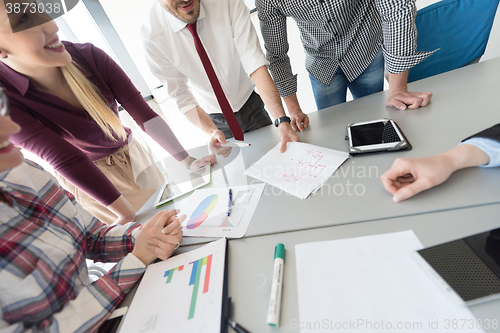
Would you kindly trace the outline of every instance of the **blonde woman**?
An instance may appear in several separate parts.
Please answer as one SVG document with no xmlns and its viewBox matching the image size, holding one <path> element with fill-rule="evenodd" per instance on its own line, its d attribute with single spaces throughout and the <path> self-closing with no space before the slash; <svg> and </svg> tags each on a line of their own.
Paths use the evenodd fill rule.
<svg viewBox="0 0 500 333">
<path fill-rule="evenodd" d="M 22 130 L 12 136 L 13 143 L 40 156 L 54 168 L 62 185 L 75 195 L 84 208 L 104 222 L 122 224 L 134 220 L 136 211 L 144 204 L 163 180 L 144 148 L 134 141 L 130 129 L 123 127 L 118 118 L 117 102 L 123 106 L 140 126 L 147 133 L 183 165 L 194 170 L 204 165 L 213 164 L 215 157 L 209 156 L 196 160 L 188 155 L 166 123 L 147 104 L 121 68 L 101 50 L 90 44 L 76 44 L 60 41 L 57 35 L 58 28 L 53 21 L 37 25 L 42 15 L 22 12 L 6 14 L 5 7 L 0 9 L 0 82 L 5 88 L 10 99 L 12 120 L 21 125 Z M 143 171 L 139 177 L 154 185 L 144 189 L 141 183 L 137 184 L 136 179 L 139 172 Z"/>
</svg>

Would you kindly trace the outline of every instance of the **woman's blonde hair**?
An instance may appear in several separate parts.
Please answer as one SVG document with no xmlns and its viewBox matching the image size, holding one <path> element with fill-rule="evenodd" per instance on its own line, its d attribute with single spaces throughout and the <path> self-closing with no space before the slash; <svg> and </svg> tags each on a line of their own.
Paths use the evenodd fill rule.
<svg viewBox="0 0 500 333">
<path fill-rule="evenodd" d="M 114 141 L 121 140 L 125 140 L 127 136 L 125 129 L 116 115 L 109 107 L 105 101 L 105 99 L 99 91 L 91 81 L 85 77 L 78 67 L 77 63 L 73 62 L 69 65 L 60 67 L 63 75 L 77 99 L 110 140 Z"/>
</svg>

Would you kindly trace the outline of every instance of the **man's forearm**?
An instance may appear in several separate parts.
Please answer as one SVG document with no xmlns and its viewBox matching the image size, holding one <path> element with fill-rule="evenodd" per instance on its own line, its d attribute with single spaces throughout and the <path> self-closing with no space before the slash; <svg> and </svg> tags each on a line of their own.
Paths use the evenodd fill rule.
<svg viewBox="0 0 500 333">
<path fill-rule="evenodd" d="M 296 94 L 291 95 L 286 97 L 283 97 L 283 101 L 284 100 L 288 110 L 291 115 L 297 113 L 302 112 Z"/>
<path fill-rule="evenodd" d="M 389 86 L 389 92 L 391 95 L 399 91 L 407 91 L 407 89 L 408 71 L 404 71 L 406 72 L 396 74 L 392 74 L 390 72 L 388 76 Z"/>
<path fill-rule="evenodd" d="M 264 103 L 271 114 L 274 118 L 278 118 L 286 116 L 281 100 L 279 93 L 268 71 L 266 66 L 261 66 L 255 71 L 251 74 L 253 80 Z"/>
<path fill-rule="evenodd" d="M 189 122 L 190 122 L 202 130 L 209 135 L 218 129 L 205 111 L 201 107 L 197 106 L 196 107 L 188 111 L 185 115 Z"/>
</svg>

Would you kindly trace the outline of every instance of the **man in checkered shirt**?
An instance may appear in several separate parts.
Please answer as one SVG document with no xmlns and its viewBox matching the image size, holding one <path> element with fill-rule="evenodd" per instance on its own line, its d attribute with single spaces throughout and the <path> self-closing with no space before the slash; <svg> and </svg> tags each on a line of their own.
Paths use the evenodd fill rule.
<svg viewBox="0 0 500 333">
<path fill-rule="evenodd" d="M 261 29 L 267 52 L 266 56 L 270 63 L 269 68 L 280 94 L 284 99 L 288 109 L 292 111 L 300 108 L 296 95 L 297 87 L 297 75 L 293 74 L 287 53 L 288 49 L 286 18 L 293 17 L 300 31 L 302 44 L 306 52 L 306 68 L 309 74 L 318 110 L 345 102 L 348 87 L 355 99 L 383 90 L 384 58 L 389 77 L 389 98 L 386 104 L 402 110 L 428 105 L 433 93 L 408 92 L 407 87 L 408 70 L 429 56 L 432 52 L 416 52 L 416 35 L 415 19 L 416 13 L 415 0 L 256 0 Z"/>
</svg>

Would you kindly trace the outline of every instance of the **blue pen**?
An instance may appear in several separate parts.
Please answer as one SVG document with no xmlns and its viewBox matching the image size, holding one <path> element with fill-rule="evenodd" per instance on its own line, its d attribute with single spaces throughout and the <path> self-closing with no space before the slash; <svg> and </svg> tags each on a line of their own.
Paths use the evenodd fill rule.
<svg viewBox="0 0 500 333">
<path fill-rule="evenodd" d="M 232 191 L 233 190 L 229 189 L 229 196 L 228 207 L 228 211 L 227 216 L 229 217 L 231 212 L 232 200 Z"/>
</svg>

